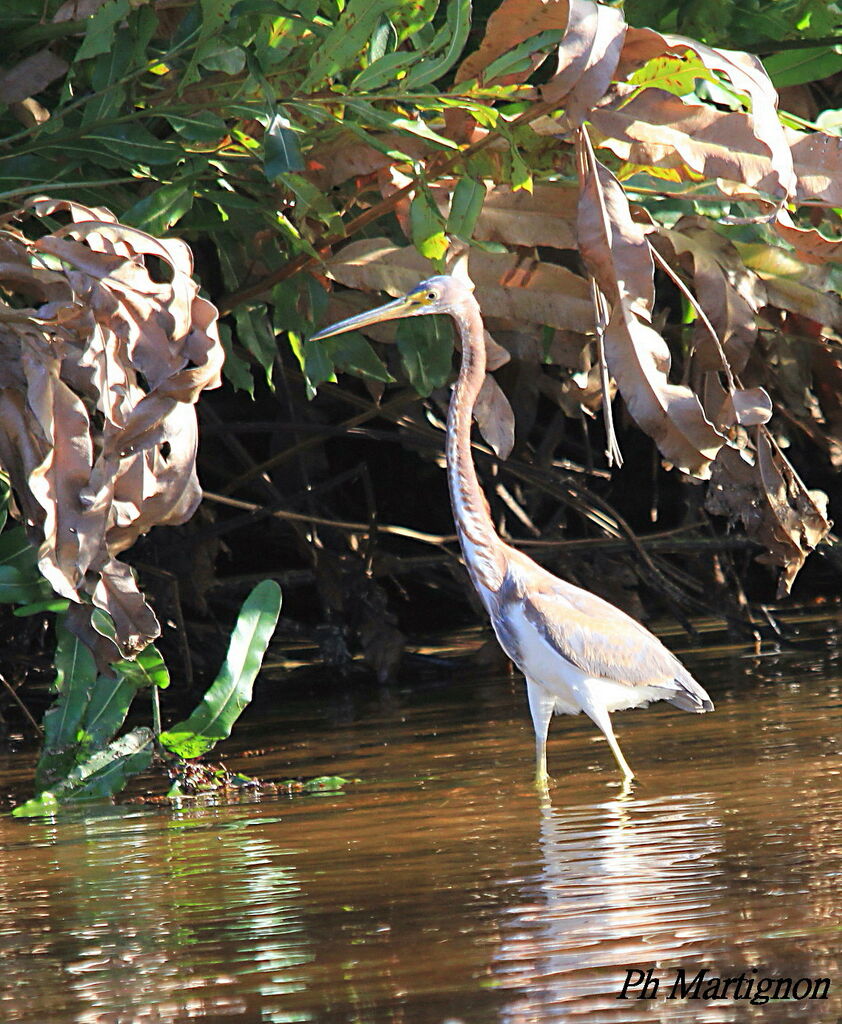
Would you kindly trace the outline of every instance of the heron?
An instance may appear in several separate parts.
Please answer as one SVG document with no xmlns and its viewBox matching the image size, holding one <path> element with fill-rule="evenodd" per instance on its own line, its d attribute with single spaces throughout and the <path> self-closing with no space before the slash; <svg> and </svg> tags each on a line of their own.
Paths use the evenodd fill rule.
<svg viewBox="0 0 842 1024">
<path fill-rule="evenodd" d="M 699 713 L 714 710 L 709 695 L 675 656 L 646 627 L 601 597 L 559 578 L 498 536 L 476 472 L 471 451 L 472 412 L 486 374 L 485 332 L 479 305 L 470 288 L 451 275 L 430 277 L 396 300 L 323 328 L 311 337 L 315 341 L 384 321 L 424 315 L 445 314 L 453 319 L 461 342 L 461 363 L 448 408 L 445 454 L 452 513 L 466 568 L 503 650 L 524 675 L 535 738 L 535 784 L 545 792 L 549 783 L 546 746 L 550 722 L 554 713 L 577 714 L 584 711 L 604 735 L 623 775 L 624 788 L 636 778 L 622 753 L 613 729 L 609 713 L 664 700 L 683 710 Z"/>
</svg>

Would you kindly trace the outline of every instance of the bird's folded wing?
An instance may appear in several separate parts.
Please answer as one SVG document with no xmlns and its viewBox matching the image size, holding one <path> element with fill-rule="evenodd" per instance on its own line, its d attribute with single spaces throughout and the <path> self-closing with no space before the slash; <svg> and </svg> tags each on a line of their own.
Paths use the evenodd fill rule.
<svg viewBox="0 0 842 1024">
<path fill-rule="evenodd" d="M 698 686 L 684 667 L 647 629 L 623 612 L 599 597 L 547 574 L 547 578 L 538 586 L 531 585 L 528 592 L 523 595 L 525 616 L 544 636 L 548 643 L 565 658 L 590 677 L 609 680 L 632 686 L 655 686 L 671 690 L 689 683 Z"/>
</svg>

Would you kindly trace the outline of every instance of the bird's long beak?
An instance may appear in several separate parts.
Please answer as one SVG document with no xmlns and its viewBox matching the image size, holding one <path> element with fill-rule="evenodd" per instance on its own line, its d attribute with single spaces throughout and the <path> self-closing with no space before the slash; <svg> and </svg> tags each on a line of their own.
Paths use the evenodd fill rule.
<svg viewBox="0 0 842 1024">
<path fill-rule="evenodd" d="M 417 307 L 408 296 L 403 296 L 387 304 L 351 317 L 324 328 L 312 335 L 311 340 L 316 341 L 342 333 L 376 323 L 405 317 L 414 313 Z"/>
</svg>

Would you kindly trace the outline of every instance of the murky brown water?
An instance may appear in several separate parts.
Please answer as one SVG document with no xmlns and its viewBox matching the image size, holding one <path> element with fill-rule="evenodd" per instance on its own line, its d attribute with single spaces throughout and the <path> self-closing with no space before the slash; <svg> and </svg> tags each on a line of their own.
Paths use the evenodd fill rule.
<svg viewBox="0 0 842 1024">
<path fill-rule="evenodd" d="M 123 806 L 74 811 L 55 822 L 0 819 L 0 1021 L 39 1024 L 209 1021 L 518 1024 L 557 1022 L 836 1022 L 842 1014 L 842 690 L 834 651 L 754 659 L 714 646 L 685 659 L 717 701 L 717 713 L 698 717 L 660 706 L 614 716 L 624 751 L 645 785 L 624 799 L 606 745 L 584 717 L 556 719 L 551 730 L 550 769 L 560 783 L 544 806 L 531 788 L 532 738 L 521 682 L 475 674 L 421 689 L 296 698 L 294 681 L 263 682 L 264 709 L 256 709 L 238 742 L 263 752 L 226 763 L 247 772 L 275 778 L 340 772 L 363 780 L 343 794 L 285 797 L 176 809 Z M 679 967 L 689 981 L 704 967 L 714 976 L 829 978 L 828 999 L 752 1004 L 749 999 L 668 999 Z M 626 971 L 653 967 L 661 986 L 652 1000 L 619 1000 Z M 294 707 L 285 717 L 266 718 L 274 686 Z M 7 788 L 17 763 L 7 759 L 0 767 Z"/>
</svg>

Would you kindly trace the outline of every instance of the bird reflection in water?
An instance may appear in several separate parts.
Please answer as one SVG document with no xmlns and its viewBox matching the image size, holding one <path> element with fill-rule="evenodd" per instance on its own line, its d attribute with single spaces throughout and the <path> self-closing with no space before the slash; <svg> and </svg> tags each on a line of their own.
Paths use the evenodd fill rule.
<svg viewBox="0 0 842 1024">
<path fill-rule="evenodd" d="M 662 965 L 665 972 L 684 965 L 690 977 L 711 960 L 711 948 L 727 946 L 730 914 L 726 882 L 719 865 L 724 845 L 722 823 L 711 799 L 702 794 L 682 794 L 651 800 L 623 796 L 601 804 L 569 809 L 555 808 L 548 799 L 541 802 L 540 833 L 541 869 L 523 883 L 529 902 L 513 909 L 502 921 L 502 942 L 492 964 L 498 986 L 519 991 L 499 1016 L 503 1024 L 548 1024 L 578 1020 L 644 1020 L 649 1022 L 700 1021 L 720 1022 L 733 1019 L 734 1004 L 710 1007 L 694 1002 L 682 1004 L 659 997 L 651 1000 L 617 1000 L 628 970 Z"/>
</svg>

